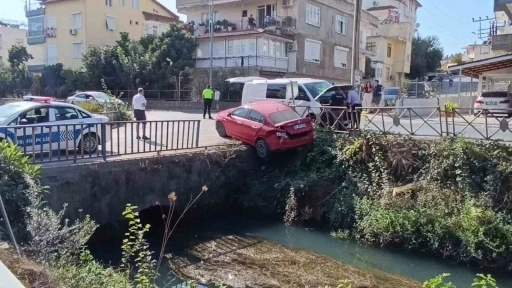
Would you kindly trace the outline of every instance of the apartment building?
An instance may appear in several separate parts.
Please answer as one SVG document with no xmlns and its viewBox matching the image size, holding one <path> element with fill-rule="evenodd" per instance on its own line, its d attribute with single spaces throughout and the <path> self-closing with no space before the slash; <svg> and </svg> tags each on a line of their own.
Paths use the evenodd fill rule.
<svg viewBox="0 0 512 288">
<path fill-rule="evenodd" d="M 471 44 L 464 47 L 461 49 L 464 49 L 462 60 L 464 62 L 470 62 L 491 58 L 499 55 L 502 53 L 496 53 L 492 50 L 492 46 L 489 41 L 484 41 L 483 43 L 479 44 Z"/>
<path fill-rule="evenodd" d="M 10 24 L 5 21 L 0 20 L 0 65 L 8 65 L 8 52 L 11 47 L 15 45 L 18 45 L 26 47 L 29 54 L 31 54 L 34 59 L 30 59 L 27 64 L 30 65 L 36 65 L 44 63 L 44 51 L 38 47 L 34 47 L 27 45 L 27 30 L 25 29 L 23 24 Z"/>
<path fill-rule="evenodd" d="M 116 41 L 120 39 L 120 32 L 128 32 L 131 38 L 137 39 L 146 35 L 157 35 L 164 32 L 167 28 L 169 23 L 179 21 L 179 17 L 156 0 L 42 0 L 26 3 L 26 16 L 28 20 L 28 34 L 27 41 L 29 45 L 44 47 L 45 55 L 44 65 L 52 65 L 60 62 L 66 67 L 77 69 L 81 66 L 82 56 L 91 47 L 114 45 Z M 30 67 L 34 70 L 42 69 L 44 66 Z"/>
<path fill-rule="evenodd" d="M 311 77 L 323 79 L 335 83 L 350 83 L 351 79 L 352 32 L 354 20 L 353 14 L 354 6 L 351 0 L 268 0 L 264 1 L 248 0 L 215 0 L 213 8 L 213 18 L 210 24 L 209 2 L 194 0 L 177 0 L 177 11 L 186 15 L 197 40 L 198 45 L 195 68 L 208 68 L 210 64 L 210 30 L 213 30 L 213 66 L 217 68 L 227 68 L 240 69 L 245 76 L 259 76 L 268 78 L 289 77 Z M 378 27 L 377 18 L 364 11 L 362 16 L 364 29 L 361 33 L 365 35 Z M 367 51 L 365 38 L 360 41 L 362 55 L 372 54 L 372 51 Z M 364 56 L 362 61 L 364 66 Z"/>
<path fill-rule="evenodd" d="M 372 61 L 372 67 L 375 68 L 375 79 L 385 86 L 400 86 L 406 74 L 410 72 L 412 41 L 416 28 L 416 11 L 422 5 L 416 0 L 363 0 L 363 9 L 364 9 L 379 19 L 379 28 L 375 33 L 367 37 L 367 42 L 368 50 L 375 51 L 375 56 L 371 57 Z"/>
<path fill-rule="evenodd" d="M 512 53 L 512 0 L 494 0 L 494 7 L 495 17 L 498 25 L 495 29 L 492 34 L 491 43 L 492 50 L 496 53 Z"/>
</svg>

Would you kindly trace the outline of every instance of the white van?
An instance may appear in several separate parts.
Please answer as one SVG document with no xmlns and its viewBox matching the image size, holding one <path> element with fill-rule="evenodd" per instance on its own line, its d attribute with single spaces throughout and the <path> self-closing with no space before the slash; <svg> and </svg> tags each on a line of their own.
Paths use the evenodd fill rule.
<svg viewBox="0 0 512 288">
<path fill-rule="evenodd" d="M 314 119 L 321 113 L 321 104 L 314 100 L 317 96 L 327 89 L 332 86 L 329 82 L 323 80 L 308 78 L 281 78 L 283 79 L 263 80 L 255 80 L 245 83 L 242 95 L 242 105 L 259 101 L 276 101 L 291 106 L 296 106 L 296 110 L 300 115 L 304 117 L 308 116 Z"/>
</svg>

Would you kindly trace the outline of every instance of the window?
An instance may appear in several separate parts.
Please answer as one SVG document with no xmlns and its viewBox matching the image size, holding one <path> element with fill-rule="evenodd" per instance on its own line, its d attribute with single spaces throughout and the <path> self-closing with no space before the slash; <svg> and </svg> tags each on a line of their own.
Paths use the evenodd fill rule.
<svg viewBox="0 0 512 288">
<path fill-rule="evenodd" d="M 391 69 L 390 67 L 386 67 L 386 70 L 385 81 L 389 82 L 391 77 Z"/>
<path fill-rule="evenodd" d="M 305 39 L 305 53 L 304 60 L 310 62 L 320 63 L 321 57 L 321 43 L 322 42 L 309 39 Z"/>
<path fill-rule="evenodd" d="M 140 0 L 131 0 L 131 7 L 134 9 L 139 9 L 140 4 Z"/>
<path fill-rule="evenodd" d="M 82 58 L 83 50 L 83 46 L 81 42 L 77 42 L 72 44 L 73 46 L 73 58 L 76 59 L 80 59 Z"/>
<path fill-rule="evenodd" d="M 258 42 L 258 54 L 261 55 L 269 55 L 269 39 L 264 38 L 260 38 Z"/>
<path fill-rule="evenodd" d="M 268 99 L 286 99 L 286 84 L 267 84 L 267 88 L 266 97 Z"/>
<path fill-rule="evenodd" d="M 381 78 L 382 76 L 382 68 L 375 68 L 375 77 L 377 78 Z"/>
<path fill-rule="evenodd" d="M 239 117 L 242 118 L 246 118 L 247 115 L 249 111 L 249 109 L 244 108 L 240 108 L 235 110 L 230 114 L 233 116 Z"/>
<path fill-rule="evenodd" d="M 108 30 L 112 31 L 116 29 L 115 20 L 116 19 L 112 16 L 107 16 L 106 18 L 106 22 L 107 30 Z"/>
<path fill-rule="evenodd" d="M 90 115 L 85 112 L 78 110 L 78 111 L 81 116 L 81 118 L 92 118 L 91 115 Z"/>
<path fill-rule="evenodd" d="M 275 44 L 275 56 L 278 57 L 284 57 L 284 54 L 282 50 L 284 45 L 282 42 L 278 41 L 276 41 Z"/>
<path fill-rule="evenodd" d="M 158 36 L 158 26 L 154 25 L 152 27 L 152 35 L 154 36 Z"/>
<path fill-rule="evenodd" d="M 342 47 L 338 46 L 335 46 L 334 49 L 334 67 L 341 68 L 347 68 L 348 60 L 348 55 L 349 49 L 347 48 Z"/>
<path fill-rule="evenodd" d="M 299 86 L 298 93 L 296 97 L 295 96 L 295 100 L 300 101 L 305 101 L 310 102 L 310 100 L 308 96 L 303 88 Z"/>
<path fill-rule="evenodd" d="M 21 114 L 19 118 L 20 120 L 24 119 L 28 121 L 27 125 L 28 124 L 33 124 L 46 123 L 50 121 L 50 116 L 48 108 L 43 107 L 41 108 L 37 108 L 33 109 Z"/>
<path fill-rule="evenodd" d="M 43 30 L 44 24 L 44 16 L 38 16 L 34 17 L 28 18 L 28 37 L 39 37 L 44 35 L 44 28 Z"/>
<path fill-rule="evenodd" d="M 365 49 L 368 51 L 376 52 L 377 50 L 376 43 L 374 42 L 367 42 L 366 45 Z"/>
<path fill-rule="evenodd" d="M 50 29 L 56 29 L 56 17 L 47 17 L 46 20 L 46 27 Z"/>
<path fill-rule="evenodd" d="M 294 110 L 285 110 L 287 111 L 282 111 L 276 112 L 269 114 L 269 120 L 274 124 L 282 123 L 284 122 L 296 120 L 301 119 L 301 116 Z"/>
<path fill-rule="evenodd" d="M 81 29 L 82 27 L 82 14 L 80 13 L 74 13 L 73 15 L 72 13 L 73 21 L 73 29 Z"/>
<path fill-rule="evenodd" d="M 121 6 L 124 6 L 125 4 L 125 0 L 118 0 L 118 4 Z"/>
<path fill-rule="evenodd" d="M 55 45 L 47 45 L 47 65 L 53 65 L 57 64 L 57 46 Z"/>
<path fill-rule="evenodd" d="M 74 96 L 75 98 L 82 99 L 86 99 L 86 94 L 78 94 Z"/>
<path fill-rule="evenodd" d="M 387 57 L 392 57 L 392 46 L 391 44 L 387 44 Z"/>
<path fill-rule="evenodd" d="M 112 7 L 112 0 L 105 0 L 105 5 L 111 7 Z"/>
<path fill-rule="evenodd" d="M 336 15 L 335 27 L 335 31 L 338 33 L 345 35 L 347 34 L 347 18 L 343 16 L 339 15 Z"/>
<path fill-rule="evenodd" d="M 55 115 L 55 121 L 66 121 L 70 120 L 79 119 L 80 118 L 79 114 L 76 109 L 67 107 L 55 107 L 50 109 L 54 110 L 53 111 Z"/>
<path fill-rule="evenodd" d="M 210 18 L 210 13 L 202 13 L 201 16 L 201 22 L 206 23 Z M 219 19 L 218 11 L 213 11 L 213 17 L 214 21 L 220 20 Z"/>
<path fill-rule="evenodd" d="M 306 23 L 315 26 L 320 27 L 320 8 L 316 6 L 314 6 L 310 4 L 306 4 Z"/>
<path fill-rule="evenodd" d="M 248 17 L 248 13 L 247 10 L 243 10 L 242 13 L 242 17 Z"/>
<path fill-rule="evenodd" d="M 258 112 L 254 110 L 251 110 L 247 118 L 248 120 L 260 123 L 264 123 L 265 119 L 263 115 Z"/>
</svg>

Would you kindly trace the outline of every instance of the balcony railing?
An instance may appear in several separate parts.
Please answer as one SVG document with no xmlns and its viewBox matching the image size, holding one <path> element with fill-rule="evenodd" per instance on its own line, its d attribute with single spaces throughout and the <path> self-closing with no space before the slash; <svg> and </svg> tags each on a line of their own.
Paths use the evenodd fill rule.
<svg viewBox="0 0 512 288">
<path fill-rule="evenodd" d="M 278 28 L 283 33 L 294 33 L 296 26 L 296 19 L 289 16 L 284 17 L 278 16 L 274 16 L 266 19 L 262 21 L 252 18 L 252 20 L 248 18 L 232 20 L 234 19 L 227 19 L 219 20 L 213 23 L 213 28 L 214 33 L 252 30 L 257 29 L 263 29 L 273 31 Z M 195 36 L 200 36 L 205 34 L 209 34 L 209 23 L 198 23 L 190 20 L 188 29 L 191 33 L 193 31 Z"/>
<path fill-rule="evenodd" d="M 498 35 L 493 35 L 492 38 L 492 50 L 496 52 L 512 52 L 512 34 L 500 34 Z"/>
<path fill-rule="evenodd" d="M 40 1 L 27 1 L 25 7 L 25 16 L 27 17 L 31 17 L 44 15 L 45 11 L 44 7 L 41 3 Z"/>
<path fill-rule="evenodd" d="M 244 63 L 241 67 L 241 61 L 242 61 L 240 56 L 214 57 L 212 60 L 212 66 L 214 67 L 247 69 L 248 68 L 262 68 L 273 69 L 277 71 L 281 71 L 286 72 L 288 68 L 288 58 L 283 57 L 265 56 L 257 55 L 259 56 L 254 55 L 252 56 L 244 56 Z M 206 68 L 210 67 L 210 62 L 209 58 L 197 58 L 196 61 L 196 68 Z"/>
</svg>

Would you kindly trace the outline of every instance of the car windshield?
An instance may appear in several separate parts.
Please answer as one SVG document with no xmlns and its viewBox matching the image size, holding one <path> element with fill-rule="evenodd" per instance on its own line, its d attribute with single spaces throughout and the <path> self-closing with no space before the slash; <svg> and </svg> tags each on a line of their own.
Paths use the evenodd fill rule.
<svg viewBox="0 0 512 288">
<path fill-rule="evenodd" d="M 108 94 L 107 96 L 105 93 L 100 92 L 96 92 L 94 93 L 90 93 L 96 98 L 102 100 L 109 100 Z"/>
<path fill-rule="evenodd" d="M 384 91 L 384 95 L 398 95 L 399 91 L 399 89 L 385 89 Z"/>
<path fill-rule="evenodd" d="M 300 115 L 295 111 L 293 110 L 286 110 L 284 111 L 275 112 L 270 114 L 269 115 L 269 119 L 271 123 L 276 124 L 285 122 L 295 120 L 301 119 Z"/>
<path fill-rule="evenodd" d="M 316 82 L 305 83 L 302 85 L 306 88 L 313 98 L 314 99 L 323 92 L 327 89 L 332 86 L 329 82 L 325 81 L 320 81 Z"/>
<path fill-rule="evenodd" d="M 508 92 L 506 91 L 489 91 L 491 92 L 486 92 L 482 93 L 482 98 L 506 98 L 508 96 Z"/>
<path fill-rule="evenodd" d="M 23 110 L 23 109 L 27 107 L 23 105 L 19 105 L 12 103 L 13 104 L 8 104 L 0 106 L 0 121 L 3 121 L 7 119 L 13 115 Z"/>
</svg>

